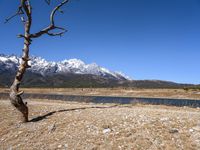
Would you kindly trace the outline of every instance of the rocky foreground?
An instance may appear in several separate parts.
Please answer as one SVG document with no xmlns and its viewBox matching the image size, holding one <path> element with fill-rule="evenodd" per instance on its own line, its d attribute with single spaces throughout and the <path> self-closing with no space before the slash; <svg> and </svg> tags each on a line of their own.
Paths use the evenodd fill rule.
<svg viewBox="0 0 200 150">
<path fill-rule="evenodd" d="M 30 122 L 25 124 L 20 124 L 18 120 L 19 115 L 10 104 L 8 100 L 0 100 L 0 149 L 3 150 L 11 149 L 30 150 L 40 149 L 44 150 L 55 149 L 107 149 L 105 150 L 116 149 L 153 150 L 161 149 L 174 150 L 196 150 L 200 149 L 200 109 L 198 108 L 159 106 L 145 105 L 125 105 L 103 104 L 98 104 L 75 103 L 59 101 L 39 100 L 31 100 L 28 102 L 30 110 Z"/>
</svg>

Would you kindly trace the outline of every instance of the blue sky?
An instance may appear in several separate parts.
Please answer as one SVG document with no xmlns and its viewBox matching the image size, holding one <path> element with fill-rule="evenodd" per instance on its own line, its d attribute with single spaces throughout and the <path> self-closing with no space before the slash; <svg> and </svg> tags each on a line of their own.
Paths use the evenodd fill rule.
<svg viewBox="0 0 200 150">
<path fill-rule="evenodd" d="M 200 0 L 108 0 L 71 0 L 71 2 L 62 9 L 66 12 L 62 15 L 58 14 L 56 17 L 57 24 L 67 28 L 68 32 L 62 37 L 52 37 L 44 36 L 32 42 L 30 54 L 43 57 L 48 60 L 53 61 L 59 61 L 64 59 L 77 58 L 81 59 L 87 63 L 94 62 L 111 70 L 120 71 L 135 79 L 154 79 L 167 80 L 184 83 L 195 83 L 200 84 L 200 19 Z M 7 24 L 3 23 L 5 18 L 13 13 L 17 9 L 18 1 L 0 0 L 0 36 L 1 42 L 0 53 L 9 54 L 15 54 L 20 55 L 23 44 L 22 39 L 17 39 L 16 36 L 19 33 L 23 33 L 23 28 L 19 18 L 15 18 Z M 32 33 L 47 26 L 49 22 L 49 18 L 48 14 L 53 6 L 48 6 L 41 0 L 32 0 L 33 10 L 33 26 Z"/>
</svg>

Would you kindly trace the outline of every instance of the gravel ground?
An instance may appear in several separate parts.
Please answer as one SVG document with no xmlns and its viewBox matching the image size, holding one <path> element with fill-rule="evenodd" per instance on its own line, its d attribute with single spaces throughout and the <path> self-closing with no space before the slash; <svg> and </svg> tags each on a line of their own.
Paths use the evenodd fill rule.
<svg viewBox="0 0 200 150">
<path fill-rule="evenodd" d="M 22 124 L 18 121 L 19 117 L 18 113 L 10 104 L 8 100 L 0 100 L 0 149 L 3 150 L 16 150 L 36 150 L 73 149 L 83 149 L 94 150 L 98 149 L 109 150 L 127 149 L 134 150 L 183 150 L 200 150 L 200 108 L 177 107 L 144 105 L 126 105 L 104 104 L 99 104 L 75 103 L 59 101 L 41 100 L 30 100 L 28 104 L 30 109 L 29 119 L 32 120 L 28 123 Z"/>
</svg>

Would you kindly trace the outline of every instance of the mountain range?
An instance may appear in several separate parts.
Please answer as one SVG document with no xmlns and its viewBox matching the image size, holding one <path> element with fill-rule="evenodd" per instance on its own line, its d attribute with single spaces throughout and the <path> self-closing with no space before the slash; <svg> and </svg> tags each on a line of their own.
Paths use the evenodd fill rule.
<svg viewBox="0 0 200 150">
<path fill-rule="evenodd" d="M 188 86 L 193 86 L 188 84 L 180 84 L 172 82 L 156 80 L 133 80 L 127 76 L 122 73 L 114 72 L 100 66 L 95 63 L 87 64 L 82 61 L 78 59 L 73 59 L 65 60 L 58 62 L 50 62 L 40 57 L 31 57 L 31 61 L 29 63 L 32 68 L 28 69 L 24 77 L 22 84 L 23 87 L 128 87 L 151 88 L 178 88 Z M 9 87 L 13 80 L 21 60 L 21 58 L 15 55 L 8 55 L 0 54 L 0 87 Z"/>
</svg>

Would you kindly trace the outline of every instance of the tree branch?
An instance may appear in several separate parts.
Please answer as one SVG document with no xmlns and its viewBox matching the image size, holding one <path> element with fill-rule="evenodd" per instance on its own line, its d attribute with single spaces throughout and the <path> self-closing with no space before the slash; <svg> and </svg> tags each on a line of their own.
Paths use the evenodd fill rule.
<svg viewBox="0 0 200 150">
<path fill-rule="evenodd" d="M 5 23 L 4 21 L 5 24 L 9 22 L 10 20 L 19 15 L 24 14 L 23 9 L 22 11 L 22 6 L 21 4 L 18 8 L 17 12 L 11 16 L 5 19 Z"/>
<path fill-rule="evenodd" d="M 50 36 L 61 36 L 66 32 L 68 31 L 64 29 L 63 30 L 63 31 L 55 33 L 52 33 L 48 32 L 46 33 Z"/>
<path fill-rule="evenodd" d="M 62 6 L 68 2 L 70 1 L 68 0 L 64 0 L 64 1 L 59 4 L 59 5 L 55 7 L 51 13 L 50 18 L 51 24 L 54 25 L 54 18 L 55 14 Z"/>
<path fill-rule="evenodd" d="M 36 33 L 30 35 L 31 38 L 36 38 L 42 36 L 43 34 L 47 34 L 49 31 L 54 29 L 55 27 L 51 25 L 46 28 Z"/>
<path fill-rule="evenodd" d="M 45 1 L 49 6 L 51 1 L 51 0 L 45 0 Z"/>
<path fill-rule="evenodd" d="M 30 25 L 32 20 L 32 16 L 31 13 L 32 15 L 31 9 L 32 9 L 30 4 L 30 0 L 21 0 L 21 4 L 24 10 L 26 15 Z"/>
<path fill-rule="evenodd" d="M 30 38 L 36 38 L 42 36 L 44 34 L 46 34 L 52 36 L 60 36 L 64 34 L 67 30 L 63 29 L 65 28 L 55 26 L 54 17 L 56 13 L 62 6 L 68 2 L 70 1 L 68 0 L 64 0 L 52 10 L 50 17 L 50 25 L 47 27 L 36 33 L 30 34 Z M 60 32 L 55 33 L 51 33 L 49 32 L 55 29 L 63 30 Z M 51 2 L 47 0 L 48 1 L 44 0 L 47 2 Z"/>
</svg>

